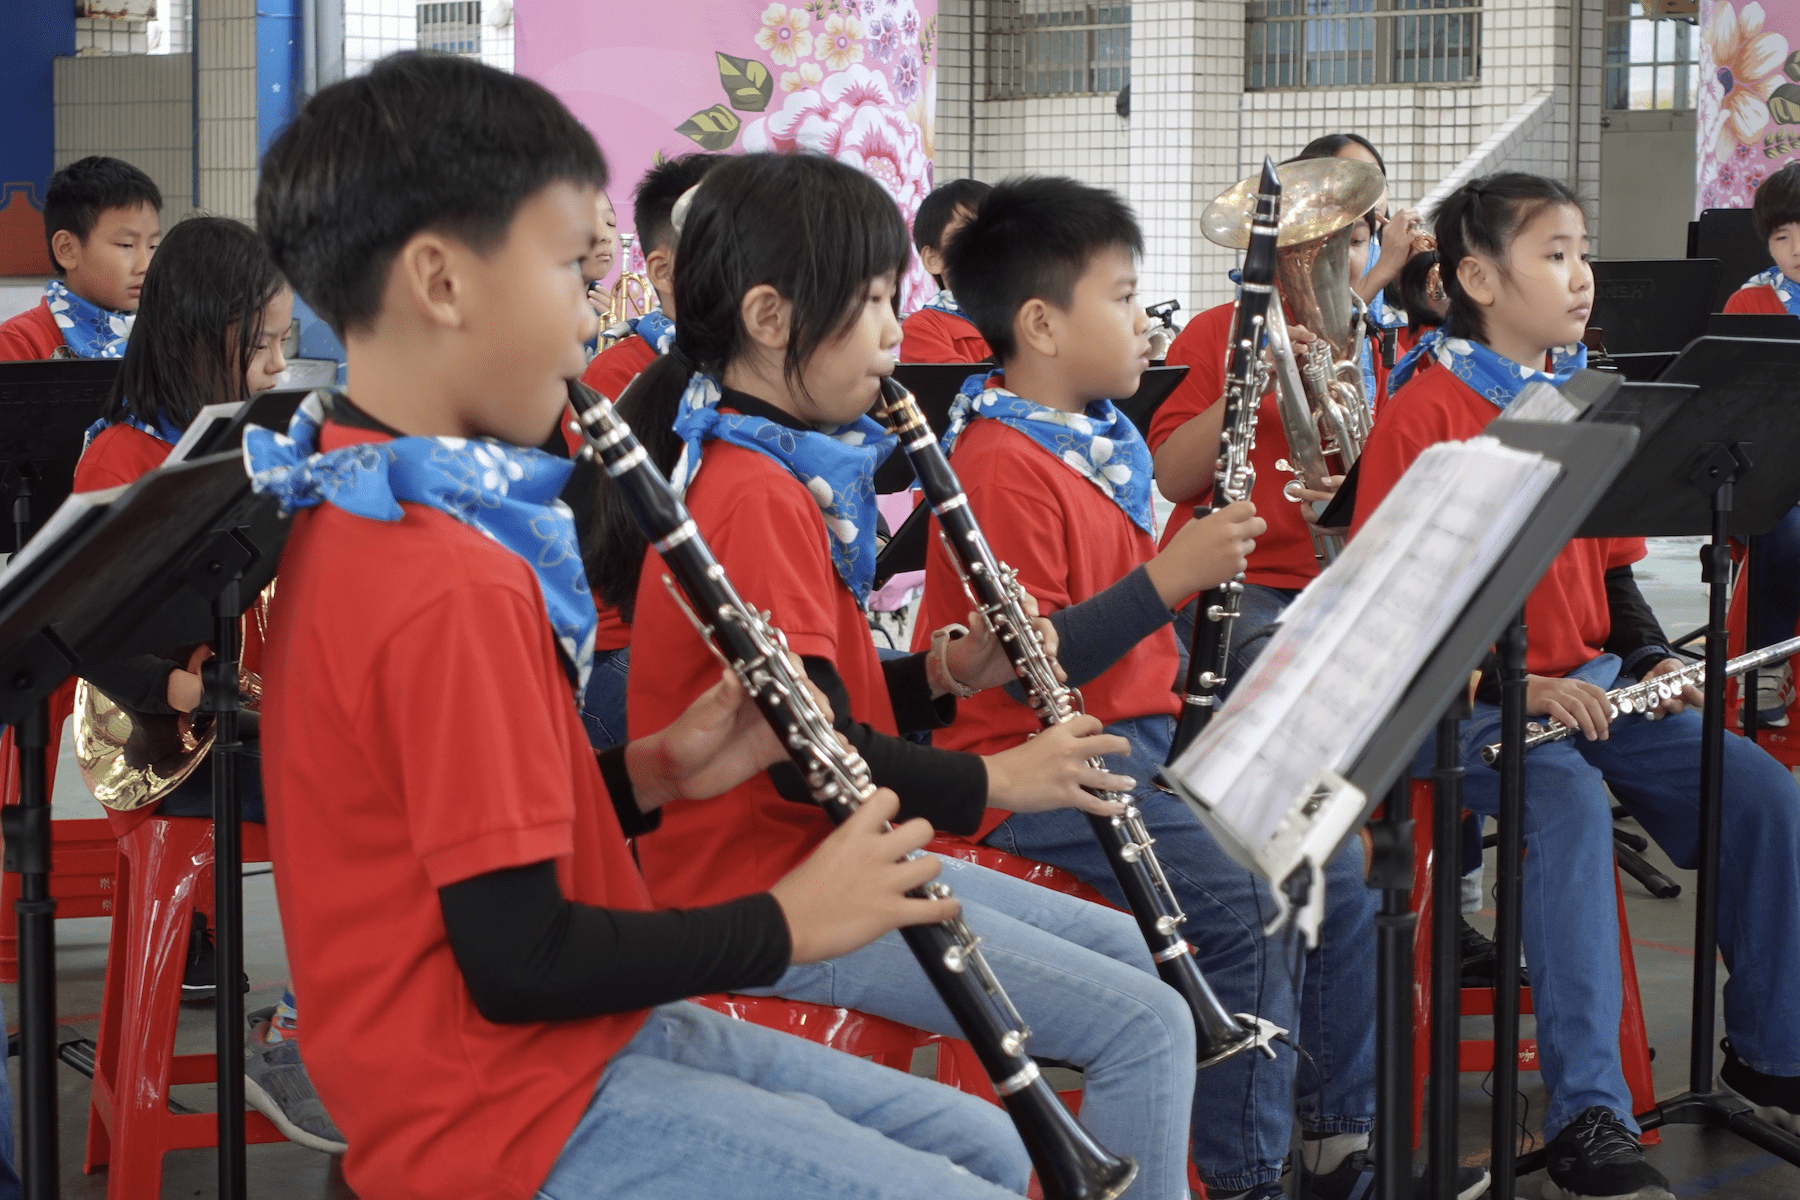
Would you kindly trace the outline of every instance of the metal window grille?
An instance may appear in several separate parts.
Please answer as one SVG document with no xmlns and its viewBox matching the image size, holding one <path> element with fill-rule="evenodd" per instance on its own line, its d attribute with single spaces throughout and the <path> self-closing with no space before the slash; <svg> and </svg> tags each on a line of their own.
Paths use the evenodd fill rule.
<svg viewBox="0 0 1800 1200">
<path fill-rule="evenodd" d="M 1364 87 L 1397 84 L 1469 84 L 1480 76 L 1480 0 L 1249 0 L 1247 22 L 1245 89 Z"/>
<path fill-rule="evenodd" d="M 1130 83 L 1131 12 L 1130 5 L 1070 6 L 1067 0 L 990 0 L 987 39 L 987 96 L 992 99 L 1117 92 Z"/>
<path fill-rule="evenodd" d="M 416 12 L 418 49 L 480 58 L 481 0 L 433 0 L 433 2 L 419 3 Z"/>
<path fill-rule="evenodd" d="M 1693 110 L 1697 94 L 1699 37 L 1693 18 L 1652 19 L 1646 16 L 1641 0 L 1607 0 L 1606 21 L 1605 106 L 1608 110 Z"/>
</svg>

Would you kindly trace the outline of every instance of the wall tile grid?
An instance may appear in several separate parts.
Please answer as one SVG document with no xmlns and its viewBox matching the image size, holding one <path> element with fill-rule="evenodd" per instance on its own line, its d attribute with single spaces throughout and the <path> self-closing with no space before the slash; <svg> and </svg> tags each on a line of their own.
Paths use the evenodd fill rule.
<svg viewBox="0 0 1800 1200">
<path fill-rule="evenodd" d="M 199 79 L 200 207 L 213 214 L 253 220 L 257 164 L 256 91 L 256 0 L 208 0 L 201 10 L 198 23 Z"/>
<path fill-rule="evenodd" d="M 191 118 L 189 104 L 191 68 L 187 54 L 58 58 L 54 65 L 55 166 L 59 169 L 89 154 L 108 154 L 127 160 L 149 174 L 164 194 L 164 223 L 175 221 L 192 209 Z"/>
<path fill-rule="evenodd" d="M 378 59 L 394 52 L 418 48 L 417 11 L 419 0 L 338 0 L 343 6 L 346 74 L 354 75 L 366 70 Z M 514 21 L 511 0 L 482 0 L 483 23 L 480 28 L 480 61 L 511 72 L 514 60 Z"/>
</svg>

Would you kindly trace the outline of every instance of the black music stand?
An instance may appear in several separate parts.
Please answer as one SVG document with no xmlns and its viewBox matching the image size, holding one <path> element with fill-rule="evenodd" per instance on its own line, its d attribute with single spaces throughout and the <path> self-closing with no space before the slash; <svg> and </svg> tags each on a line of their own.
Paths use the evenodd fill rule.
<svg viewBox="0 0 1800 1200">
<path fill-rule="evenodd" d="M 1747 209 L 1704 209 L 1698 220 L 1690 224 L 1688 258 L 1715 258 L 1721 261 L 1722 269 L 1714 296 L 1713 311 L 1720 311 L 1733 292 L 1752 275 L 1771 266 L 1773 261 L 1768 252 L 1766 239 L 1757 236 L 1751 211 Z"/>
<path fill-rule="evenodd" d="M 1691 345 L 1668 375 L 1699 380 L 1695 394 L 1646 438 L 1623 475 L 1582 526 L 1579 536 L 1708 535 L 1709 618 L 1706 636 L 1694 988 L 1688 1089 L 1636 1118 L 1645 1130 L 1668 1124 L 1705 1124 L 1727 1129 L 1794 1165 L 1800 1165 L 1800 1136 L 1755 1117 L 1749 1104 L 1714 1087 L 1715 994 L 1726 657 L 1730 535 L 1753 536 L 1769 530 L 1800 498 L 1800 474 L 1792 466 L 1800 452 L 1800 425 L 1791 418 L 1792 382 L 1800 368 L 1800 342 L 1743 341 L 1706 338 Z"/>
<path fill-rule="evenodd" d="M 1608 355 L 1675 352 L 1703 333 L 1718 285 L 1722 265 L 1715 258 L 1645 260 L 1597 260 L 1592 263 L 1595 284 L 1593 309 L 1588 320 L 1590 327 L 1601 329 Z"/>
<path fill-rule="evenodd" d="M 241 447 L 244 429 L 248 426 L 258 426 L 276 432 L 285 432 L 295 411 L 313 389 L 275 389 L 258 394 L 242 404 L 230 419 L 204 432 L 187 457 L 193 459 Z M 559 433 L 555 440 L 566 448 Z"/>
<path fill-rule="evenodd" d="M 15 551 L 25 543 L 70 493 L 75 466 L 84 448 L 83 433 L 97 420 L 121 367 L 121 360 L 51 360 L 0 364 L 0 490 L 11 504 Z"/>
<path fill-rule="evenodd" d="M 18 729 L 22 802 L 4 809 L 5 868 L 22 874 L 18 910 L 21 1014 L 22 1175 L 29 1200 L 58 1195 L 53 899 L 49 898 L 50 809 L 43 767 L 49 694 L 71 673 L 116 659 L 210 639 L 217 653 L 202 669 L 216 726 L 214 785 L 215 866 L 218 990 L 219 1195 L 235 1200 L 245 1195 L 243 998 L 235 984 L 242 971 L 241 801 L 237 776 L 238 626 L 244 596 L 254 596 L 275 572 L 285 524 L 271 520 L 275 502 L 253 494 L 238 454 L 230 453 L 150 471 L 108 503 L 90 504 L 78 496 L 68 511 L 78 519 L 58 519 L 0 581 L 0 722 Z"/>
<path fill-rule="evenodd" d="M 1709 316 L 1705 330 L 1707 336 L 1717 338 L 1748 338 L 1782 340 L 1800 339 L 1800 319 L 1788 314 L 1760 313 L 1716 313 Z"/>
</svg>

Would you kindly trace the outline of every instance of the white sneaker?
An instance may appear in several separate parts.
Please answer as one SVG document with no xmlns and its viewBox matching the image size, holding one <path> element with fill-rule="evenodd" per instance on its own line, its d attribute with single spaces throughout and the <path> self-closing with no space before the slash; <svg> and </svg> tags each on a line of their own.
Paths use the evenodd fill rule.
<svg viewBox="0 0 1800 1200">
<path fill-rule="evenodd" d="M 1789 662 L 1783 662 L 1779 667 L 1761 671 L 1758 675 L 1757 700 L 1758 719 L 1760 724 L 1771 727 L 1784 727 L 1789 724 L 1788 709 L 1795 701 L 1796 693 L 1792 668 Z"/>
</svg>

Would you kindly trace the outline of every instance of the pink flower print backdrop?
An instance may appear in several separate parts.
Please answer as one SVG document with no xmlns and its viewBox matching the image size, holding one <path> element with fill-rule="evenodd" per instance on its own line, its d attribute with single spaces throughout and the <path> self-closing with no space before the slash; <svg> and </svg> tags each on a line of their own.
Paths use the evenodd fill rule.
<svg viewBox="0 0 1800 1200">
<path fill-rule="evenodd" d="M 749 0 L 693 0 L 675 21 L 634 21 L 624 6 L 581 0 L 515 0 L 517 71 L 549 87 L 592 130 L 606 154 L 622 231 L 630 225 L 630 195 L 638 180 L 656 161 L 693 151 L 821 153 L 856 167 L 883 184 L 910 226 L 920 202 L 932 187 L 935 113 L 936 0 L 802 0 L 794 4 Z M 936 292 L 915 256 L 900 289 L 903 312 L 916 310 Z"/>
<path fill-rule="evenodd" d="M 1800 5 L 1781 0 L 1702 0 L 1700 7 L 1700 93 L 1697 104 L 1697 208 L 1749 208 L 1757 187 L 1774 171 L 1800 156 Z"/>
</svg>

